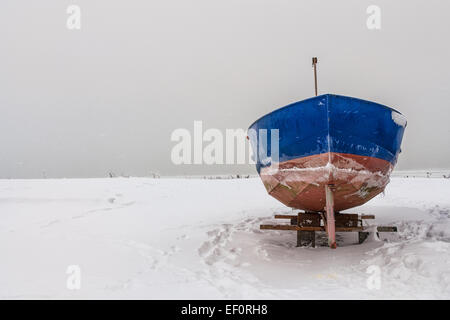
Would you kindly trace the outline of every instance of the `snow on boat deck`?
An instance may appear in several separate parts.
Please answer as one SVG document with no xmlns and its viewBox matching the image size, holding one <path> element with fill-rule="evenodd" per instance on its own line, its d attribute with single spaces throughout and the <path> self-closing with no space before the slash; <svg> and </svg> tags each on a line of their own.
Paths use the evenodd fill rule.
<svg viewBox="0 0 450 320">
<path fill-rule="evenodd" d="M 357 246 L 357 233 L 338 234 L 338 250 L 330 250 L 327 246 L 315 248 L 295 248 L 296 236 L 292 232 L 259 230 L 260 223 L 270 220 L 273 215 L 292 212 L 267 194 L 262 183 L 257 178 L 226 180 L 124 178 L 104 179 L 16 180 L 0 180 L 0 299 L 78 299 L 82 298 L 129 299 L 211 299 L 215 298 L 254 299 L 325 299 L 329 298 L 384 299 L 403 298 L 407 299 L 450 298 L 450 179 L 436 178 L 405 178 L 393 177 L 384 194 L 362 206 L 347 211 L 377 215 L 374 223 L 399 225 L 399 234 L 384 235 L 385 241 L 371 239 Z M 78 265 L 81 269 L 81 289 L 67 290 L 68 265 Z M 381 288 L 369 290 L 366 284 L 370 275 L 366 271 L 372 264 L 381 268 Z M 325 235 L 318 240 L 326 244 Z"/>
</svg>

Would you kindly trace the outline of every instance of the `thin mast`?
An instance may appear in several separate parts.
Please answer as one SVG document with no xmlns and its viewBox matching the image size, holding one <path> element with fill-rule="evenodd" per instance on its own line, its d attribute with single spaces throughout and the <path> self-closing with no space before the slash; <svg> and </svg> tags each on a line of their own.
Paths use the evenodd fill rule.
<svg viewBox="0 0 450 320">
<path fill-rule="evenodd" d="M 312 64 L 314 69 L 314 73 L 315 89 L 315 96 L 319 95 L 318 94 L 317 81 L 317 76 L 316 65 L 318 61 L 317 57 L 313 57 L 312 60 Z"/>
</svg>

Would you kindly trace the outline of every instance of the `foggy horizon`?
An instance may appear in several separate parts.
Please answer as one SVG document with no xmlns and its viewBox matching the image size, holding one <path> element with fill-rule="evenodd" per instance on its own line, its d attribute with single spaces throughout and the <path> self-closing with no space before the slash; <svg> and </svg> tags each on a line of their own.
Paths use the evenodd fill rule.
<svg viewBox="0 0 450 320">
<path fill-rule="evenodd" d="M 49 0 L 29 3 L 23 0 L 4 0 L 0 6 L 0 38 L 2 42 L 0 53 L 0 115 L 0 178 L 76 178 L 118 176 L 150 176 L 154 173 L 164 176 L 242 174 L 257 174 L 253 165 L 176 165 L 171 162 L 171 150 L 177 143 L 170 140 L 173 130 L 185 128 L 192 132 L 194 121 L 202 121 L 204 129 L 246 129 L 258 118 L 271 111 L 315 95 L 311 57 L 318 56 L 318 94 L 332 93 L 373 101 L 393 108 L 405 115 L 408 121 L 396 170 L 450 169 L 450 89 L 450 46 L 446 40 L 450 24 L 447 14 L 450 4 L 442 1 L 360 1 L 356 0 L 311 2 L 254 0 L 218 2 L 202 0 L 191 1 L 115 1 L 98 0 L 94 3 L 86 0 L 66 1 Z M 65 24 L 69 16 L 65 9 L 73 3 L 81 8 L 81 30 L 69 30 Z M 373 3 L 381 8 L 381 30 L 368 30 L 366 8 Z"/>
</svg>

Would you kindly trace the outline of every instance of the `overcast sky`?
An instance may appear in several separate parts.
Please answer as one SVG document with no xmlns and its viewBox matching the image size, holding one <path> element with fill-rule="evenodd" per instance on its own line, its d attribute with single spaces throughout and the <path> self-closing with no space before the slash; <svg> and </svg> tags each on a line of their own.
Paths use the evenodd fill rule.
<svg viewBox="0 0 450 320">
<path fill-rule="evenodd" d="M 252 166 L 177 166 L 171 163 L 170 153 L 175 143 L 170 140 L 171 132 L 179 127 L 193 130 L 193 120 L 202 120 L 204 128 L 247 128 L 255 119 L 272 110 L 313 95 L 311 56 L 319 56 L 319 93 L 334 93 L 367 99 L 394 107 L 409 118 L 397 169 L 450 168 L 450 25 L 448 1 L 398 1 L 208 0 L 38 0 L 1 0 L 0 7 L 0 178 L 79 177 L 104 177 L 109 173 L 142 176 L 155 172 L 165 175 L 256 172 Z M 366 8 L 373 3 L 381 8 L 381 30 L 368 30 Z M 67 6 L 75 4 L 81 8 L 81 30 L 67 29 Z"/>
</svg>

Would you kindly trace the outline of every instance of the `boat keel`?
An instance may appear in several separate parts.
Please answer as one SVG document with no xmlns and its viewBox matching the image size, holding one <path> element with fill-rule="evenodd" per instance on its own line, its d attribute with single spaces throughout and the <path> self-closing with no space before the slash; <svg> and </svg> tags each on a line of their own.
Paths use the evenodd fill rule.
<svg viewBox="0 0 450 320">
<path fill-rule="evenodd" d="M 325 209 L 326 213 L 326 229 L 328 236 L 328 243 L 330 248 L 335 249 L 337 248 L 336 239 L 335 217 L 334 210 L 334 202 L 332 189 L 332 185 L 326 185 L 325 187 L 326 201 L 326 205 Z"/>
</svg>

